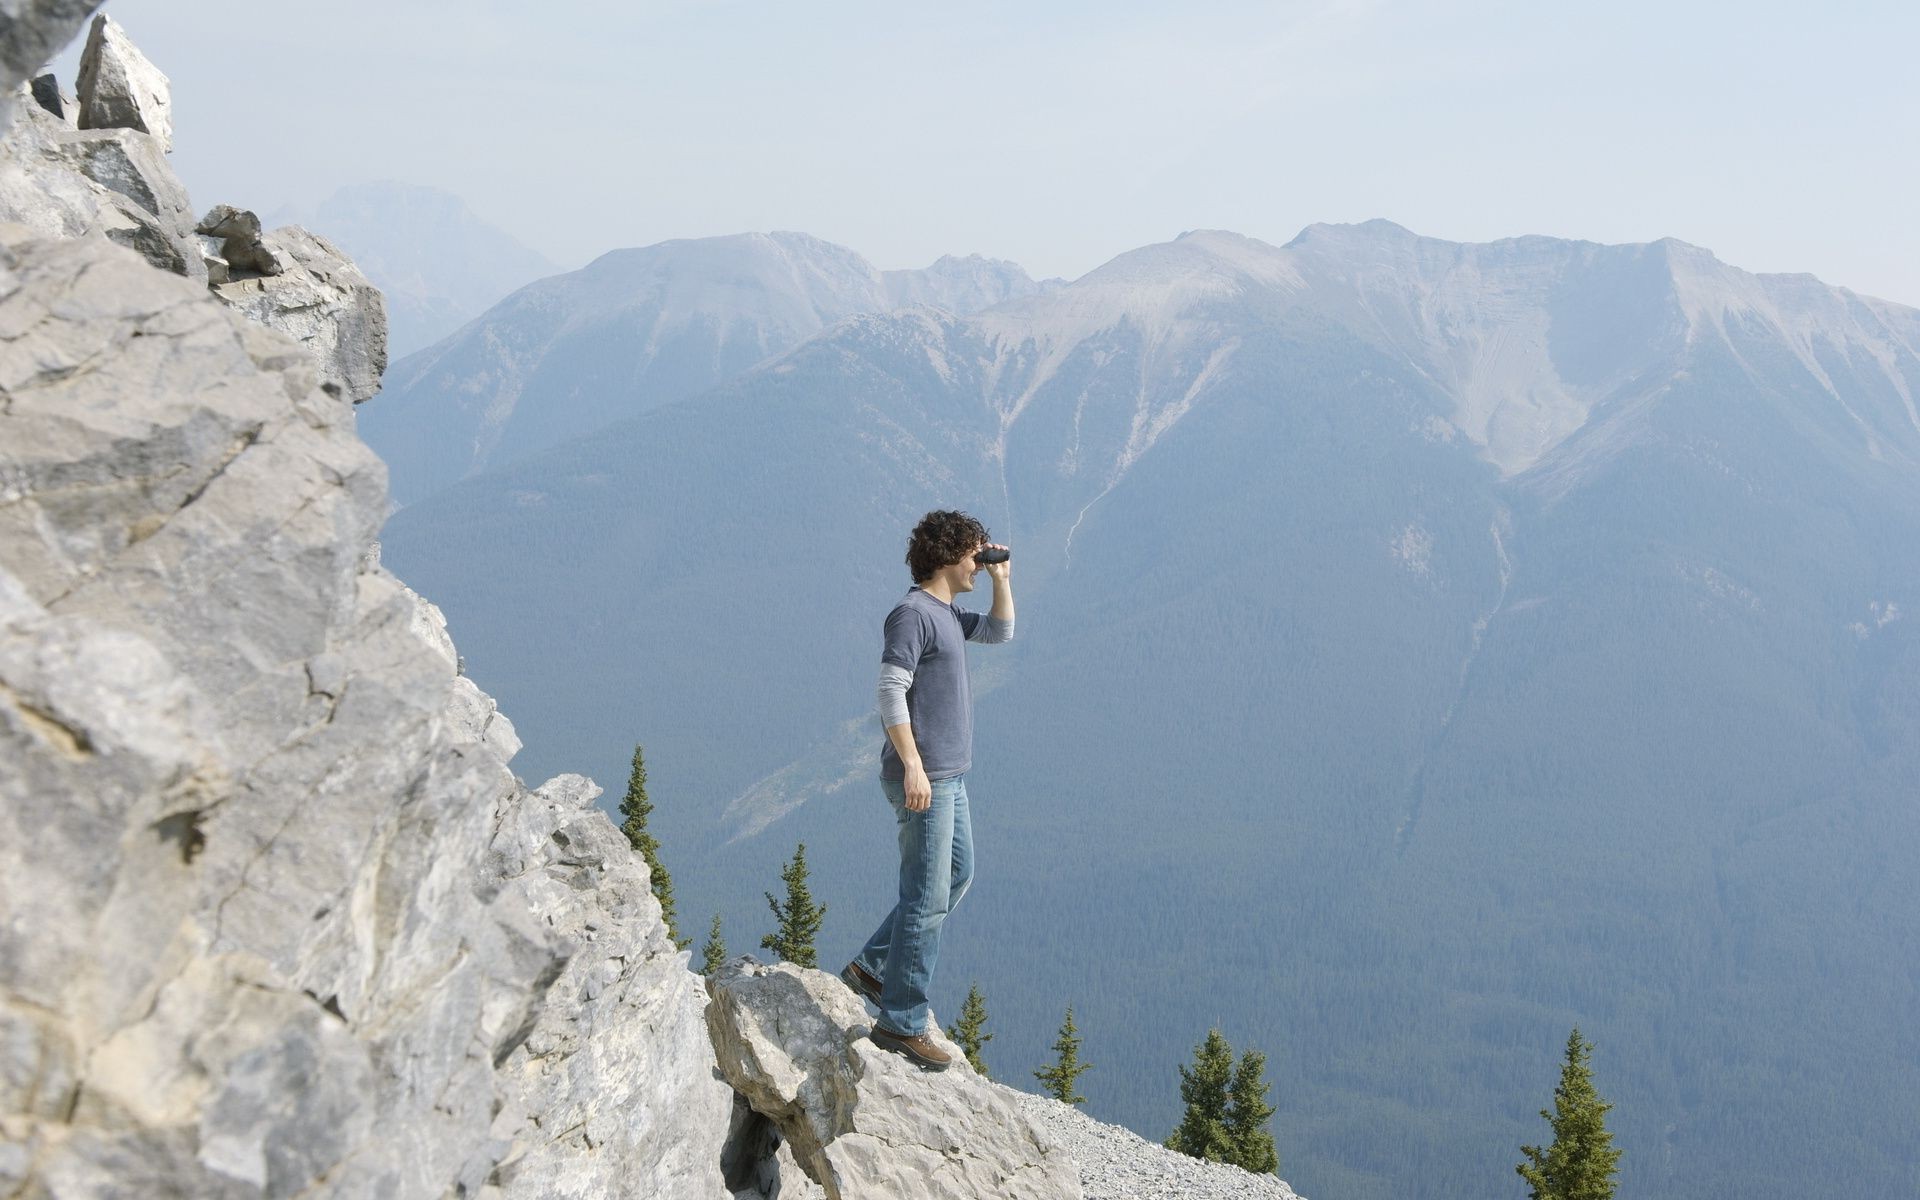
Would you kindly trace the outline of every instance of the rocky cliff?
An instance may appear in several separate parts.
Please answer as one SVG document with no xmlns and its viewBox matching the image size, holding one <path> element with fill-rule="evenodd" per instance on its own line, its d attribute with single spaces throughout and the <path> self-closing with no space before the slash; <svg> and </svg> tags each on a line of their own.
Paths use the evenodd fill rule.
<svg viewBox="0 0 1920 1200">
<path fill-rule="evenodd" d="M 826 974 L 737 963 L 707 989 L 668 936 L 643 863 L 593 801 L 600 789 L 574 774 L 529 789 L 508 768 L 520 742 L 494 703 L 463 677 L 439 612 L 382 567 L 375 538 L 386 507 L 385 468 L 355 435 L 354 404 L 378 384 L 379 306 L 314 234 L 266 235 L 238 209 L 214 209 L 185 232 L 186 195 L 165 165 L 165 81 L 105 17 L 94 24 L 78 111 L 128 123 L 97 129 L 68 125 L 53 81 L 18 91 L 21 76 L 75 31 L 91 6 L 27 5 L 0 28 L 16 115 L 0 166 L 8 218 L 0 227 L 0 1192 L 17 1197 L 389 1197 L 1080 1196 L 1075 1165 L 999 1088 L 963 1070 L 938 1078 L 872 1049 L 860 1003 Z M 137 81 L 119 101 L 98 95 L 114 79 Z"/>
<path fill-rule="evenodd" d="M 715 1077 L 701 987 L 667 937 L 642 865 L 592 802 L 596 787 L 570 775 L 529 791 L 505 765 L 519 747 L 509 722 L 464 678 L 436 610 L 381 568 L 373 541 L 385 508 L 384 468 L 355 436 L 351 401 L 363 389 L 329 371 L 339 358 L 248 320 L 193 273 L 116 242 L 117 225 L 48 230 L 61 194 L 101 201 L 95 213 L 122 211 L 79 166 L 63 179 L 48 154 L 23 164 L 13 135 L 7 168 L 65 184 L 0 242 L 0 790 L 6 829 L 0 915 L 0 1183 L 23 1195 L 716 1195 L 733 1092 Z M 141 130 L 74 130 L 28 145 L 132 147 L 153 194 L 184 195 Z M 365 326 L 336 322 L 336 345 L 366 356 Z M 37 133 L 51 115 L 17 99 L 22 128 Z"/>
</svg>

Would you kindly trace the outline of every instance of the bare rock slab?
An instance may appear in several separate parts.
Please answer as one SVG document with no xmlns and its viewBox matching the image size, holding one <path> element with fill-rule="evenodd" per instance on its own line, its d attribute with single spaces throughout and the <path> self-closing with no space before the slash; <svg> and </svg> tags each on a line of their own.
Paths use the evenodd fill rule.
<svg viewBox="0 0 1920 1200">
<path fill-rule="evenodd" d="M 79 66 L 77 85 L 81 129 L 134 129 L 154 136 L 164 152 L 172 149 L 170 81 L 134 44 L 121 26 L 105 13 L 95 17 Z"/>
<path fill-rule="evenodd" d="M 870 1042 L 871 1022 L 861 1001 L 835 976 L 785 963 L 763 965 L 743 956 L 709 977 L 707 1020 L 722 1074 L 754 1110 L 774 1123 L 801 1169 L 833 1200 L 986 1200 L 1082 1198 L 1077 1168 L 1007 1095 L 969 1067 L 952 1044 L 942 1041 L 959 1060 L 945 1072 L 932 1073 Z"/>
</svg>

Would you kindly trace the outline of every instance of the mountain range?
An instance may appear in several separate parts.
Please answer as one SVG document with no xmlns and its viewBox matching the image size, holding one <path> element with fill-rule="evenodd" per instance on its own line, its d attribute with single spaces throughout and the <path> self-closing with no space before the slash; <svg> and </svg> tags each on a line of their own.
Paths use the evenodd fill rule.
<svg viewBox="0 0 1920 1200">
<path fill-rule="evenodd" d="M 476 680 L 516 714 L 531 775 L 564 763 L 618 780 L 635 743 L 645 744 L 658 833 L 690 933 L 717 911 L 736 950 L 771 926 L 757 888 L 803 840 L 827 914 L 822 963 L 850 956 L 889 902 L 893 821 L 873 780 L 880 735 L 870 714 L 880 620 L 906 586 L 905 533 L 928 508 L 965 507 L 1014 548 L 1019 637 L 975 653 L 977 882 L 947 927 L 933 1007 L 945 1015 L 976 979 L 989 1000 L 996 1076 L 1024 1080 L 1071 1003 L 1095 1069 L 1080 1082 L 1093 1114 L 1163 1138 L 1179 1114 L 1176 1070 L 1211 1026 L 1268 1056 L 1283 1174 L 1308 1196 L 1434 1198 L 1511 1189 L 1519 1144 L 1536 1142 L 1569 1026 L 1587 1035 L 1632 1195 L 1911 1194 L 1920 1184 L 1919 1122 L 1920 748 L 1920 312 L 1796 275 L 1751 275 L 1679 241 L 1613 246 L 1535 236 L 1463 246 L 1379 222 L 1311 226 L 1284 247 L 1208 230 L 1124 254 L 1083 278 L 976 308 L 883 305 L 857 258 L 839 258 L 784 235 L 731 238 L 688 277 L 651 265 L 695 254 L 688 243 L 612 254 L 566 280 L 533 285 L 398 370 L 361 419 L 409 502 L 382 534 L 387 562 L 444 608 Z M 432 430 L 456 461 L 428 460 Z"/>
<path fill-rule="evenodd" d="M 919 304 L 964 314 L 1042 288 L 1015 264 L 975 257 L 945 257 L 923 270 L 880 271 L 854 251 L 803 234 L 776 233 L 675 241 L 605 254 L 580 270 L 528 284 L 452 337 L 389 368 L 383 404 L 363 421 L 362 434 L 393 467 L 394 498 L 407 504 L 471 474 L 705 390 L 792 347 L 845 317 Z"/>
</svg>

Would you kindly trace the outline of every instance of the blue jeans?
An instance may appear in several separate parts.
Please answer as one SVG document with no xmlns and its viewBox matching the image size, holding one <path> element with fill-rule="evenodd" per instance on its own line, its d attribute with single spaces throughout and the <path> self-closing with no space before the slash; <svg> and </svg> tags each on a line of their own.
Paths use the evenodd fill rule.
<svg viewBox="0 0 1920 1200">
<path fill-rule="evenodd" d="M 974 871 L 970 816 L 963 776 L 931 781 L 931 800 L 926 810 L 917 813 L 906 808 L 903 782 L 880 781 L 896 815 L 900 856 L 897 903 L 854 960 L 883 983 L 877 1026 L 905 1037 L 927 1031 L 928 995 L 937 959 L 942 922 L 968 889 Z"/>
</svg>

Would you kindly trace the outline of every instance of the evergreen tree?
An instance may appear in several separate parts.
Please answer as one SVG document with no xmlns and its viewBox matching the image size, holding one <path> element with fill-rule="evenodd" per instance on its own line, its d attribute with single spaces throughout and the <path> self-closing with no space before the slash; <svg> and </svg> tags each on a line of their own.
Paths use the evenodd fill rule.
<svg viewBox="0 0 1920 1200">
<path fill-rule="evenodd" d="M 723 965 L 727 957 L 726 947 L 721 935 L 721 916 L 718 912 L 713 917 L 708 940 L 703 948 L 702 963 L 700 974 L 710 976 Z"/>
<path fill-rule="evenodd" d="M 662 915 L 673 943 L 679 949 L 686 949 L 691 943 L 679 935 L 671 880 L 659 857 L 659 841 L 648 832 L 647 819 L 653 807 L 646 793 L 646 772 L 642 747 L 637 744 L 633 753 L 629 784 L 618 809 L 623 819 L 621 828 L 633 849 L 642 855 L 649 868 L 651 889 L 661 905 Z"/>
<path fill-rule="evenodd" d="M 783 959 L 802 967 L 818 968 L 814 939 L 821 926 L 826 907 L 814 905 L 807 884 L 807 869 L 804 856 L 804 843 L 799 843 L 794 856 L 782 871 L 782 878 L 787 887 L 787 900 L 783 906 L 769 892 L 765 896 L 778 924 L 777 932 L 763 937 L 761 947 L 772 950 Z"/>
<path fill-rule="evenodd" d="M 1078 1055 L 1081 1043 L 1073 1017 L 1073 1009 L 1068 1005 L 1064 1023 L 1053 1047 L 1057 1056 L 1054 1065 L 1032 1072 L 1042 1083 L 1047 1094 L 1060 1101 L 1071 1104 L 1085 1104 L 1086 1098 L 1076 1092 L 1076 1079 L 1093 1066 L 1079 1062 Z"/>
<path fill-rule="evenodd" d="M 1229 1085 L 1225 1129 L 1231 1152 L 1230 1161 L 1246 1170 L 1258 1174 L 1277 1174 L 1279 1161 L 1273 1138 L 1265 1126 L 1276 1110 L 1264 1102 L 1270 1086 L 1262 1079 L 1266 1059 L 1264 1053 L 1249 1050 L 1242 1055 Z"/>
<path fill-rule="evenodd" d="M 1186 1106 L 1181 1122 L 1165 1143 L 1168 1148 L 1193 1157 L 1224 1162 L 1231 1161 L 1234 1148 L 1227 1127 L 1230 1089 L 1233 1077 L 1232 1050 L 1218 1029 L 1213 1027 L 1195 1051 L 1194 1067 L 1179 1066 L 1181 1098 Z"/>
<path fill-rule="evenodd" d="M 1528 1161 L 1516 1166 L 1517 1173 L 1530 1184 L 1530 1200 L 1612 1200 L 1618 1163 L 1623 1151 L 1613 1149 L 1603 1116 L 1613 1106 L 1600 1098 L 1593 1084 L 1589 1062 L 1591 1044 L 1584 1042 L 1576 1026 L 1569 1036 L 1560 1084 L 1556 1089 L 1554 1110 L 1541 1110 L 1541 1116 L 1548 1120 L 1555 1137 L 1545 1150 L 1535 1146 L 1521 1147 Z"/>
<path fill-rule="evenodd" d="M 983 998 L 976 981 L 970 988 L 957 1022 L 949 1032 L 953 1040 L 963 1051 L 970 1065 L 984 1077 L 988 1072 L 981 1053 L 984 1043 L 991 1040 L 994 1035 L 984 1032 L 984 1024 L 987 1016 Z"/>
</svg>

